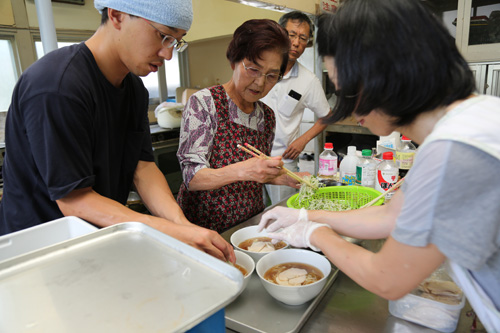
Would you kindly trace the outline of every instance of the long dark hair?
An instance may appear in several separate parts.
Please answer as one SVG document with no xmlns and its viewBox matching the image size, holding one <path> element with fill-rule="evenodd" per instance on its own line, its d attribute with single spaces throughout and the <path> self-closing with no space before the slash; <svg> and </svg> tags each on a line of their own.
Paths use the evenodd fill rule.
<svg viewBox="0 0 500 333">
<path fill-rule="evenodd" d="M 433 110 L 469 96 L 475 89 L 475 80 L 467 63 L 458 51 L 454 40 L 440 20 L 436 17 L 418 0 L 346 0 L 335 14 L 323 15 L 319 17 L 317 43 L 320 56 L 334 56 L 338 80 L 337 103 L 332 114 L 325 121 L 330 123 L 349 117 L 353 112 L 358 115 L 366 115 L 376 108 L 395 119 L 394 124 L 400 126 L 409 124 L 421 113 Z"/>
<path fill-rule="evenodd" d="M 280 70 L 280 75 L 284 75 L 288 60 L 288 54 L 290 47 L 290 42 L 287 31 L 276 22 L 268 19 L 253 19 L 245 22 L 234 31 L 233 38 L 228 47 L 226 54 L 228 60 L 233 64 L 244 59 L 248 59 L 253 62 L 257 62 L 264 51 L 275 50 L 282 54 L 282 64 Z"/>
</svg>

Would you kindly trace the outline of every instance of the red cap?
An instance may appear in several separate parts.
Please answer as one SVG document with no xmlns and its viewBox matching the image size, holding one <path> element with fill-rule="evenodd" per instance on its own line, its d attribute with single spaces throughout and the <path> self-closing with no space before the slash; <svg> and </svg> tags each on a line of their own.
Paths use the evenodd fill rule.
<svg viewBox="0 0 500 333">
<path fill-rule="evenodd" d="M 386 160 L 393 160 L 393 153 L 391 152 L 384 152 L 383 155 L 383 159 Z"/>
<path fill-rule="evenodd" d="M 412 140 L 407 137 L 403 135 L 401 140 L 406 141 L 410 141 Z"/>
<path fill-rule="evenodd" d="M 325 143 L 324 148 L 325 149 L 333 149 L 333 144 L 331 143 Z"/>
</svg>

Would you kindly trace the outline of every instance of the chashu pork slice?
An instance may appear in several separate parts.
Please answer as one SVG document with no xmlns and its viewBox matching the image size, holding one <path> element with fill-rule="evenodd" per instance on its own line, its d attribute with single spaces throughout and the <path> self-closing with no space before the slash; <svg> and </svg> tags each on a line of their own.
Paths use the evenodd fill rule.
<svg viewBox="0 0 500 333">
<path fill-rule="evenodd" d="M 248 247 L 248 251 L 255 252 L 270 252 L 275 250 L 275 247 L 269 242 L 259 241 L 255 241 Z"/>
<path fill-rule="evenodd" d="M 300 285 L 306 280 L 307 272 L 306 270 L 297 268 L 290 268 L 280 273 L 276 278 L 276 280 L 277 284 L 281 285 L 290 286 L 295 286 Z"/>
</svg>

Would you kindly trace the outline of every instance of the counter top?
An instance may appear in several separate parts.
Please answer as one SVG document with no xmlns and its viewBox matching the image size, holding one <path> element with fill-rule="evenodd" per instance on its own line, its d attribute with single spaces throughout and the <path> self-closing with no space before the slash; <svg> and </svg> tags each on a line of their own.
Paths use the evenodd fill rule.
<svg viewBox="0 0 500 333">
<path fill-rule="evenodd" d="M 403 332 L 428 333 L 437 331 L 394 317 L 388 312 L 388 301 L 364 289 L 341 271 L 332 286 L 326 293 L 300 330 L 300 332 L 316 333 L 321 332 L 350 332 L 369 333 L 390 332 L 399 333 Z M 456 332 L 472 332 L 473 318 L 467 315 L 471 310 L 470 304 L 466 301 L 459 320 Z M 232 233 L 243 227 L 257 224 L 260 220 L 262 213 L 245 222 L 222 233 L 223 237 L 228 241 Z M 377 252 L 381 247 L 384 240 L 364 240 L 359 244 L 370 251 Z M 284 200 L 275 206 L 286 206 L 286 200 Z M 229 328 L 225 332 L 235 332 Z"/>
</svg>

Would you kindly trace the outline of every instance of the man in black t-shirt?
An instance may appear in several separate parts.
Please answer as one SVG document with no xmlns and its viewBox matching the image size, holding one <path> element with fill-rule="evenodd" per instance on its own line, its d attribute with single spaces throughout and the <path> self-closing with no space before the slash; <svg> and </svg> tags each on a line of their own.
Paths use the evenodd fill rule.
<svg viewBox="0 0 500 333">
<path fill-rule="evenodd" d="M 190 27 L 192 19 L 192 3 L 184 0 L 133 0 L 95 0 L 95 6 L 102 14 L 102 22 L 95 34 L 86 42 L 57 50 L 47 54 L 25 71 L 16 85 L 6 121 L 6 153 L 3 168 L 4 190 L 0 208 L 0 235 L 10 233 L 65 216 L 77 216 L 100 227 L 128 221 L 142 222 L 221 259 L 234 261 L 233 249 L 218 233 L 190 224 L 177 204 L 163 175 L 154 162 L 147 114 L 148 104 L 148 93 L 139 77 L 158 70 L 165 60 L 170 60 L 175 49 L 180 53 L 187 45 L 182 38 Z M 141 214 L 129 209 L 124 204 L 133 185 L 153 215 Z"/>
</svg>

